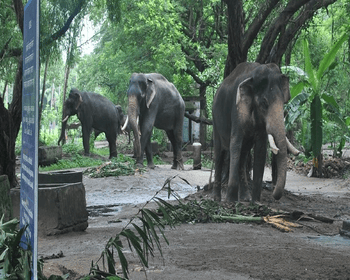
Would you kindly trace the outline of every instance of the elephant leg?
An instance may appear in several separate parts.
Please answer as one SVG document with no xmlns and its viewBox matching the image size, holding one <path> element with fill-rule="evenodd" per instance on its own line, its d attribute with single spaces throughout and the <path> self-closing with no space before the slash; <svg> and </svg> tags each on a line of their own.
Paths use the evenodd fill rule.
<svg viewBox="0 0 350 280">
<path fill-rule="evenodd" d="M 106 137 L 109 144 L 110 157 L 108 158 L 117 157 L 116 140 L 116 133 L 109 133 L 107 134 L 106 132 Z"/>
<path fill-rule="evenodd" d="M 153 162 L 153 154 L 151 140 L 149 137 L 149 141 L 148 141 L 146 146 L 145 149 L 147 161 L 147 167 L 154 170 L 155 166 Z"/>
<path fill-rule="evenodd" d="M 253 203 L 256 201 L 260 201 L 261 194 L 262 182 L 265 167 L 267 148 L 267 136 L 268 135 L 264 134 L 263 135 L 259 135 L 256 140 L 254 150 L 254 155 L 253 176 L 252 201 Z"/>
<path fill-rule="evenodd" d="M 232 137 L 231 135 L 230 148 L 230 156 L 229 173 L 229 177 L 227 190 L 226 201 L 228 202 L 232 202 L 239 201 L 239 190 L 241 179 L 239 172 L 241 155 L 242 141 L 239 137 Z"/>
<path fill-rule="evenodd" d="M 182 170 L 184 169 L 182 155 L 181 151 L 182 139 L 182 133 L 180 138 L 179 136 L 179 133 L 177 133 L 173 130 L 169 130 L 171 131 L 166 131 L 168 137 L 173 147 L 173 164 L 171 168 L 174 169 Z"/>
<path fill-rule="evenodd" d="M 222 177 L 222 173 L 225 156 L 226 152 L 222 150 L 220 140 L 216 133 L 215 132 L 215 127 L 213 128 L 214 142 L 214 151 L 215 159 L 214 157 L 215 165 L 214 185 L 213 190 L 213 199 L 216 201 L 221 201 L 221 195 Z"/>
<path fill-rule="evenodd" d="M 249 184 L 250 164 L 249 160 L 251 159 L 250 154 L 250 153 L 253 143 L 252 141 L 243 141 L 241 153 L 240 164 L 240 178 L 239 197 L 240 201 L 250 201 L 251 196 L 250 195 L 249 188 Z"/>
<path fill-rule="evenodd" d="M 153 155 L 150 141 L 152 129 L 153 129 L 153 126 L 151 126 L 147 127 L 145 123 L 141 125 L 141 137 L 140 141 L 141 147 L 141 153 L 139 158 L 137 158 L 137 164 L 143 166 L 143 161 L 144 153 L 146 150 L 146 154 L 148 163 L 148 167 L 152 168 L 152 165 L 154 169 L 153 159 Z"/>
<path fill-rule="evenodd" d="M 86 126 L 82 125 L 83 144 L 84 150 L 84 154 L 87 156 L 91 155 L 90 154 L 90 142 L 89 144 L 91 132 L 91 127 Z"/>
</svg>

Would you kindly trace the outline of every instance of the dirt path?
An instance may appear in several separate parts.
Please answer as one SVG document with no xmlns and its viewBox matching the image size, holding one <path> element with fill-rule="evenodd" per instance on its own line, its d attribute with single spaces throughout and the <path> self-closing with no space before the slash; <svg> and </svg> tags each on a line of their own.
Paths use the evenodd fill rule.
<svg viewBox="0 0 350 280">
<path fill-rule="evenodd" d="M 164 260 L 157 251 L 156 258 L 150 260 L 150 267 L 147 271 L 147 279 L 349 279 L 350 275 L 350 240 L 339 236 L 342 220 L 350 220 L 350 181 L 341 180 L 308 178 L 288 171 L 286 188 L 287 192 L 280 201 L 274 201 L 269 190 L 263 190 L 262 203 L 272 208 L 291 212 L 296 211 L 334 219 L 332 224 L 310 219 L 299 221 L 302 226 L 289 233 L 285 233 L 267 224 L 236 224 L 230 223 L 184 224 L 172 229 L 166 229 L 166 236 L 170 242 L 169 246 L 164 243 L 163 248 Z M 39 237 L 39 256 L 47 257 L 62 252 L 64 257 L 46 260 L 44 266 L 46 275 L 71 273 L 70 279 L 78 279 L 89 272 L 91 261 L 96 262 L 109 238 L 114 236 L 137 211 L 140 203 L 150 198 L 163 184 L 168 177 L 178 175 L 172 184 L 184 197 L 191 194 L 197 198 L 210 196 L 204 191 L 197 192 L 197 186 L 202 187 L 208 182 L 210 174 L 208 170 L 193 171 L 190 166 L 186 166 L 185 171 L 174 171 L 168 166 L 159 166 L 155 169 L 141 175 L 127 177 L 94 179 L 84 176 L 83 182 L 86 189 L 86 195 L 89 212 L 98 211 L 97 215 L 89 217 L 89 226 L 85 232 L 72 232 L 64 235 Z M 130 279 L 146 279 L 145 275 L 135 255 L 126 249 L 126 254 L 130 262 Z M 270 174 L 267 170 L 265 180 L 269 180 Z M 192 186 L 187 185 L 181 178 L 186 179 Z"/>
</svg>

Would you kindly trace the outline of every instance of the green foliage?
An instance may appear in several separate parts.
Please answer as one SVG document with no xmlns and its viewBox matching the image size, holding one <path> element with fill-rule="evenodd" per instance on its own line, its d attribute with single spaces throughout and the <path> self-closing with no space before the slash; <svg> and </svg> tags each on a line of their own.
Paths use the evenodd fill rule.
<svg viewBox="0 0 350 280">
<path fill-rule="evenodd" d="M 173 214 L 174 219 L 181 223 L 197 223 L 220 222 L 225 222 L 229 220 L 236 222 L 261 222 L 261 217 L 264 216 L 277 214 L 273 210 L 264 205 L 245 205 L 240 203 L 234 204 L 228 207 L 224 206 L 220 203 L 209 199 L 201 199 L 200 201 L 194 200 L 189 201 L 186 203 L 181 202 L 183 201 L 178 201 L 178 204 L 174 206 L 175 210 L 169 214 L 172 216 Z"/>
<path fill-rule="evenodd" d="M 81 150 L 77 150 L 77 146 L 73 144 L 67 144 L 63 146 L 63 153 L 65 154 L 69 154 L 70 158 L 71 159 L 62 159 L 60 160 L 56 163 L 49 166 L 39 168 L 39 171 L 49 171 L 67 169 L 82 167 L 86 167 L 97 166 L 102 164 L 102 159 L 96 159 L 89 157 L 88 157 L 81 155 L 84 152 Z"/>
<path fill-rule="evenodd" d="M 323 93 L 326 89 L 324 84 L 324 80 L 328 72 L 333 70 L 337 64 L 335 60 L 337 53 L 348 36 L 347 34 L 343 34 L 337 42 L 331 47 L 329 52 L 325 54 L 321 60 L 318 68 L 316 70 L 312 65 L 309 45 L 307 40 L 303 40 L 303 49 L 305 61 L 305 69 L 307 76 L 302 75 L 303 80 L 295 84 L 291 91 L 292 100 L 287 106 L 289 112 L 287 118 L 287 130 L 299 117 L 303 116 L 304 109 L 309 110 L 311 128 L 302 120 L 301 142 L 302 140 L 306 154 L 310 154 L 311 148 L 315 158 L 320 154 L 323 142 L 323 132 L 322 128 L 324 123 L 329 121 L 336 122 L 343 128 L 343 132 L 348 132 L 349 130 L 345 122 L 344 116 L 340 113 L 339 106 L 333 96 L 327 93 Z M 304 104 L 310 104 L 308 109 L 304 108 Z M 343 142 L 342 137 L 339 141 Z M 323 114 L 325 109 L 326 115 Z M 292 70 L 296 70 L 295 66 Z"/>
<path fill-rule="evenodd" d="M 0 262 L 3 266 L 4 272 L 6 276 L 6 279 L 21 280 L 26 280 L 31 279 L 32 255 L 30 245 L 26 244 L 27 249 L 23 249 L 21 245 L 21 239 L 27 227 L 25 226 L 18 230 L 19 222 L 16 218 L 5 223 L 3 223 L 3 218 L 1 218 L 0 223 Z M 69 275 L 61 276 L 52 275 L 48 278 L 44 276 L 43 271 L 43 262 L 40 260 L 38 260 L 38 280 L 62 280 L 67 279 Z"/>
<path fill-rule="evenodd" d="M 1 218 L 0 223 L 0 262 L 3 262 L 3 266 L 6 279 L 18 279 L 22 280 L 30 279 L 31 272 L 30 269 L 32 261 L 32 255 L 30 249 L 25 250 L 20 246 L 21 242 L 21 238 L 25 231 L 27 227 L 22 227 L 19 231 L 17 229 L 19 222 L 16 218 L 5 223 L 3 223 L 3 218 Z"/>
<path fill-rule="evenodd" d="M 113 176 L 125 176 L 134 175 L 136 171 L 135 168 L 135 160 L 127 156 L 119 153 L 117 158 L 112 158 L 111 161 L 106 162 L 99 166 L 98 167 L 90 168 L 84 171 L 84 173 L 93 178 L 97 178 Z"/>
</svg>

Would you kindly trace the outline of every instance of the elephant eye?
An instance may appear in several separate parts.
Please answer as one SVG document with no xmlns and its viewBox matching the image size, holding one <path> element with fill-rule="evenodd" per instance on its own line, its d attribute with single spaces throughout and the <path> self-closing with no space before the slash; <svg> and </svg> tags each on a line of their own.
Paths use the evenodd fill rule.
<svg viewBox="0 0 350 280">
<path fill-rule="evenodd" d="M 267 110 L 269 105 L 268 102 L 267 98 L 265 97 L 263 97 L 261 103 L 261 105 L 262 109 Z"/>
</svg>

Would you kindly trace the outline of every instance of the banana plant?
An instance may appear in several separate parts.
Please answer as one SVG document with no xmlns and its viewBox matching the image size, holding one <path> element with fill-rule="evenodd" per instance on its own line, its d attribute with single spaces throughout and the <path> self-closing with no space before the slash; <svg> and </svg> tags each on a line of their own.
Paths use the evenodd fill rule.
<svg viewBox="0 0 350 280">
<path fill-rule="evenodd" d="M 314 166 L 318 171 L 318 175 L 322 177 L 322 168 L 321 151 L 323 139 L 323 133 L 322 124 L 325 118 L 323 112 L 325 109 L 333 122 L 334 121 L 347 131 L 349 130 L 346 122 L 347 120 L 342 117 L 337 103 L 333 96 L 323 93 L 322 84 L 322 79 L 327 71 L 335 68 L 337 64 L 335 61 L 336 55 L 343 43 L 348 39 L 349 35 L 344 33 L 336 43 L 332 47 L 328 53 L 324 56 L 319 65 L 318 68 L 314 68 L 311 62 L 308 42 L 305 38 L 303 41 L 303 50 L 305 62 L 305 71 L 302 75 L 304 79 L 291 88 L 291 95 L 292 99 L 288 106 L 289 111 L 288 122 L 293 123 L 301 114 L 299 107 L 309 101 L 310 103 L 311 142 L 311 148 L 314 159 Z M 304 89 L 308 87 L 308 91 Z"/>
</svg>

